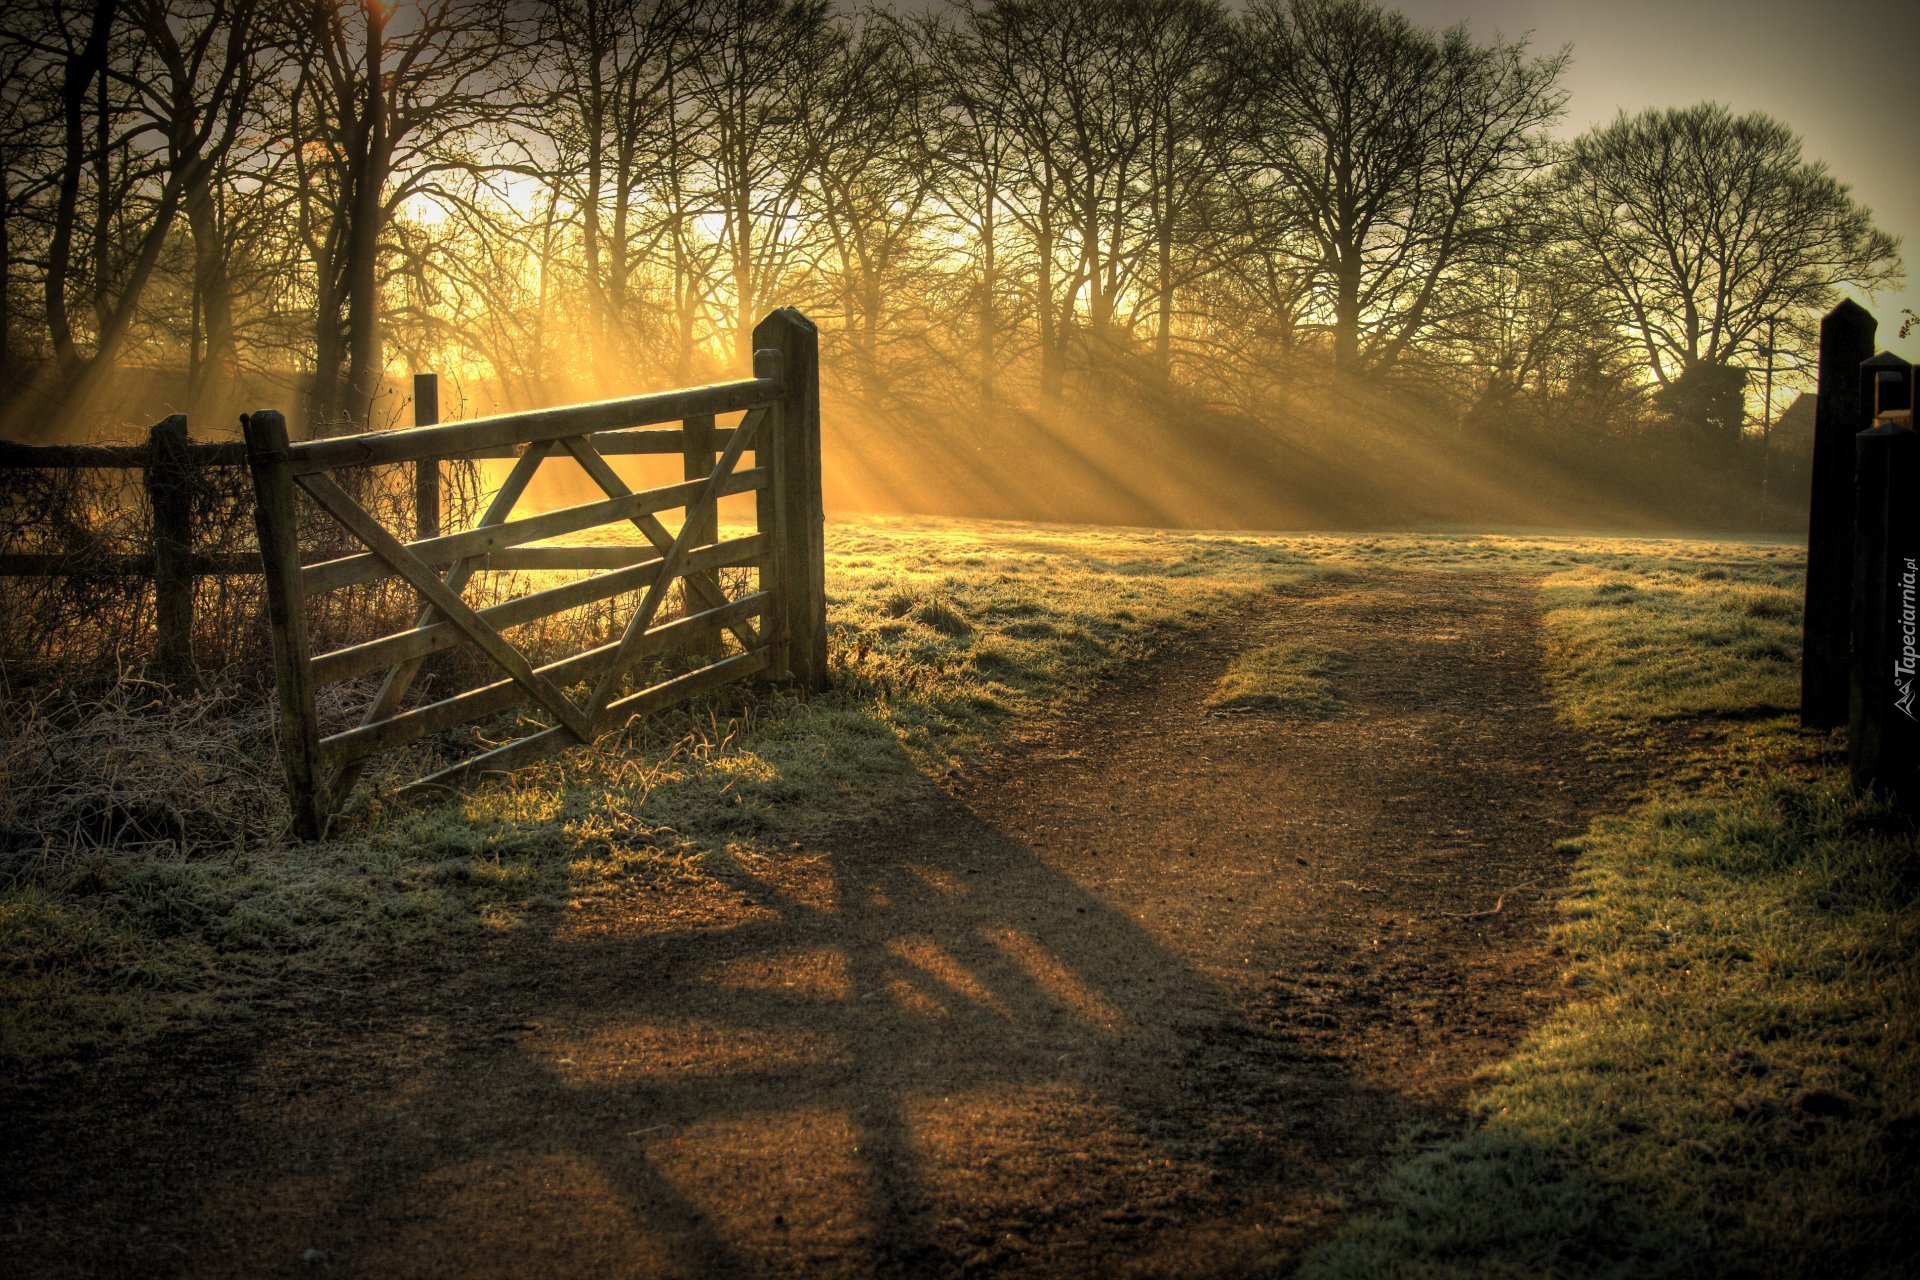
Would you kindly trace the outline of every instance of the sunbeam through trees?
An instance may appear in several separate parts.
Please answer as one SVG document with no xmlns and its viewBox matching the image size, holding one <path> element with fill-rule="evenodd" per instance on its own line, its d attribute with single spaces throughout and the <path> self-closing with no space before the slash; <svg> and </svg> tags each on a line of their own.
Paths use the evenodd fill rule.
<svg viewBox="0 0 1920 1280">
<path fill-rule="evenodd" d="M 790 304 L 821 320 L 836 505 L 1186 524 L 1348 523 L 1360 518 L 1774 522 L 1798 516 L 1758 506 L 1760 474 L 1803 465 L 1804 441 L 1771 430 L 1807 378 L 1813 322 L 1840 294 L 1898 280 L 1898 246 L 1782 122 L 1709 104 L 1649 112 L 1558 142 L 1570 52 L 1456 27 L 1436 32 L 1366 0 L 1262 0 L 1244 11 L 1207 0 L 1026 0 L 856 11 L 819 0 L 361 0 L 104 0 L 10 10 L 1 22 L 0 382 L 4 433 L 25 440 L 123 437 L 182 411 L 200 438 L 228 437 L 241 410 L 278 404 L 299 436 L 399 425 L 406 374 L 439 371 L 469 415 L 740 375 L 758 316 Z"/>
</svg>

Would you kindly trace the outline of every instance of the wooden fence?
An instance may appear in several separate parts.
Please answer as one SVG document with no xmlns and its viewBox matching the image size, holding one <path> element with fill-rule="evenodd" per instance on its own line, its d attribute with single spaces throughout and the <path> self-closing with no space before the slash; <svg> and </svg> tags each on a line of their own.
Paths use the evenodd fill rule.
<svg viewBox="0 0 1920 1280">
<path fill-rule="evenodd" d="M 153 426 L 145 445 L 30 446 L 0 441 L 0 470 L 57 469 L 106 469 L 138 472 L 151 514 L 146 552 L 138 554 L 96 555 L 20 552 L 0 553 L 0 577 L 139 577 L 152 579 L 155 599 L 156 665 L 168 677 L 181 677 L 191 670 L 195 578 L 206 575 L 259 573 L 259 559 L 251 553 L 207 553 L 197 549 L 199 539 L 193 526 L 191 496 L 197 471 L 210 467 L 244 465 L 245 447 L 237 442 L 201 443 L 190 441 L 186 416 L 173 414 Z"/>
<path fill-rule="evenodd" d="M 259 576 L 262 565 L 257 551 L 208 551 L 200 548 L 222 530 L 196 527 L 192 494 L 208 468 L 245 468 L 248 458 L 244 442 L 198 442 L 190 439 L 187 415 L 169 415 L 154 426 L 145 445 L 28 445 L 0 440 L 0 471 L 87 469 L 138 472 L 150 515 L 145 553 L 128 555 L 81 552 L 0 552 L 0 577 L 145 578 L 153 582 L 155 673 L 174 681 L 194 674 L 195 579 L 223 575 Z M 412 494 L 415 537 L 433 537 L 440 532 L 443 491 L 440 458 L 414 462 Z M 438 375 L 420 372 L 413 377 L 414 426 L 439 424 Z M 512 457 L 516 449 L 498 447 L 474 452 L 477 458 Z M 616 442 L 607 451 L 626 451 Z"/>
<path fill-rule="evenodd" d="M 1851 301 L 1841 304 L 1822 321 L 1804 621 L 1801 720 L 1811 728 L 1847 727 L 1850 767 L 1855 788 L 1881 794 L 1909 813 L 1920 812 L 1920 470 L 1920 437 L 1913 431 L 1914 368 L 1891 353 L 1873 351 L 1876 321 Z"/>
<path fill-rule="evenodd" d="M 631 719 L 757 674 L 792 678 L 807 689 L 825 686 L 826 665 L 816 332 L 798 312 L 783 308 L 756 327 L 753 378 L 620 400 L 358 436 L 290 442 L 281 413 L 262 409 L 245 420 L 246 460 L 252 474 L 278 696 L 280 741 L 297 832 L 316 839 L 371 757 L 483 717 L 529 705 L 552 723 L 410 782 L 405 789 L 452 785 L 580 745 Z M 515 465 L 473 528 L 402 541 L 328 474 L 338 469 L 468 457 L 510 457 Z M 424 602 L 413 627 L 319 655 L 310 651 L 304 605 L 310 596 L 390 576 L 404 580 Z M 640 599 L 615 641 L 537 665 L 501 631 L 575 607 L 632 594 Z M 517 518 L 512 513 L 543 460 L 571 457 L 607 496 L 602 500 Z M 485 683 L 415 706 L 405 704 L 429 653 L 469 645 L 498 675 Z M 589 577 L 476 608 L 461 596 L 468 579 L 483 569 L 589 569 Z M 385 677 L 355 726 L 323 737 L 316 713 L 315 687 L 384 670 Z M 364 549 L 342 557 L 304 564 L 298 534 L 295 492 L 304 492 Z M 605 459 L 617 453 L 680 455 L 684 482 L 634 493 Z M 687 651 L 702 660 L 693 670 L 629 691 L 624 683 L 642 658 Z M 718 499 L 756 493 L 756 532 L 718 541 Z M 601 527 L 631 524 L 645 543 L 528 545 Z M 728 566 L 757 571 L 757 590 L 729 599 L 716 572 Z M 684 582 L 685 613 L 670 622 L 657 621 L 674 582 Z M 686 512 L 676 533 L 657 518 L 673 508 Z M 716 427 L 715 414 L 746 412 L 732 429 Z"/>
</svg>

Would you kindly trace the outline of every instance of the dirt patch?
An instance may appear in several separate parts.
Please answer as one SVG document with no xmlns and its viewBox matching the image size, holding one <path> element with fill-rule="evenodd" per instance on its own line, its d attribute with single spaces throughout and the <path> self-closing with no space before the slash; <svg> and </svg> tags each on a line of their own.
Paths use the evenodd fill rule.
<svg viewBox="0 0 1920 1280">
<path fill-rule="evenodd" d="M 297 1011 L 246 1037 L 202 1036 L 142 1071 L 52 1082 L 24 1096 L 5 1178 L 8 1271 L 24 1275 L 1239 1275 L 1284 1267 L 1335 1225 L 1410 1123 L 1454 1120 L 1471 1072 L 1496 1059 L 1560 996 L 1544 932 L 1570 860 L 1554 847 L 1621 791 L 1621 766 L 1597 764 L 1553 718 L 1540 682 L 1539 616 L 1533 584 L 1506 575 L 1428 574 L 1354 582 L 1270 602 L 1124 678 L 954 791 L 778 858 L 746 858 L 713 879 L 631 893 L 409 973 L 346 979 L 324 1017 Z M 1209 713 L 1205 697 L 1235 651 L 1295 641 L 1346 651 L 1334 716 L 1310 723 Z"/>
</svg>

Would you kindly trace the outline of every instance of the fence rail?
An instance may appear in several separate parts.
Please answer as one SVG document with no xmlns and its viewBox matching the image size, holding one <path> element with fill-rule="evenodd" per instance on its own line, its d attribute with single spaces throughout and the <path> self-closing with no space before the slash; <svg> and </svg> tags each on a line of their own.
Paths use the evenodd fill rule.
<svg viewBox="0 0 1920 1280">
<path fill-rule="evenodd" d="M 0 470 L 107 469 L 138 470 L 151 515 L 148 551 L 143 554 L 94 555 L 26 552 L 0 554 L 0 576 L 93 578 L 134 576 L 153 580 L 155 604 L 156 666 L 167 676 L 180 677 L 191 671 L 194 579 L 204 575 L 258 573 L 258 558 L 246 555 L 197 553 L 191 499 L 193 475 L 202 468 L 245 465 L 245 446 L 237 442 L 193 442 L 185 415 L 171 415 L 152 426 L 146 444 L 32 446 L 0 441 Z"/>
<path fill-rule="evenodd" d="M 823 687 L 826 671 L 816 332 L 800 313 L 783 308 L 758 325 L 753 378 L 625 399 L 351 437 L 291 442 L 281 413 L 262 409 L 246 419 L 245 459 L 252 475 L 277 689 L 281 750 L 298 832 L 318 838 L 372 757 L 487 716 L 522 707 L 551 723 L 411 781 L 402 790 L 451 785 L 520 766 L 677 703 L 757 674 L 791 678 L 805 688 Z M 423 605 L 412 627 L 331 651 L 312 653 L 304 611 L 308 599 L 349 585 L 400 578 L 418 594 Z M 586 603 L 639 595 L 616 641 L 538 664 L 502 632 Z M 443 533 L 433 478 L 443 457 L 513 456 L 514 466 L 473 528 Z M 341 468 L 416 463 L 416 536 L 404 542 L 330 476 Z M 599 486 L 605 498 L 515 519 L 513 511 L 544 460 L 569 458 Z M 593 576 L 475 608 L 462 593 L 476 572 L 504 567 L 587 568 Z M 484 683 L 422 703 L 408 702 L 427 657 L 458 645 L 479 653 L 491 671 Z M 387 674 L 354 726 L 324 736 L 315 709 L 318 686 L 384 670 Z M 301 492 L 360 544 L 352 554 L 315 562 L 302 554 L 296 506 Z M 684 481 L 634 493 L 605 459 L 623 453 L 678 454 Z M 756 532 L 721 541 L 717 505 L 722 496 L 755 494 Z M 632 526 L 645 543 L 575 547 L 525 545 L 611 525 Z M 690 653 L 699 665 L 673 676 L 626 687 L 644 658 Z M 726 567 L 755 571 L 756 589 L 729 599 L 719 577 Z M 686 605 L 683 616 L 662 622 L 662 607 L 676 581 Z M 658 519 L 674 508 L 685 511 L 676 533 Z M 732 429 L 716 427 L 715 415 L 745 411 Z"/>
</svg>

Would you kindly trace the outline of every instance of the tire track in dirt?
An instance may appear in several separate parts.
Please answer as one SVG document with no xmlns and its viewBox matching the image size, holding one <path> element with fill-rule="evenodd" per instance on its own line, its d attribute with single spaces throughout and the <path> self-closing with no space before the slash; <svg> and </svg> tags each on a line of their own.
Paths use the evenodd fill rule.
<svg viewBox="0 0 1920 1280">
<path fill-rule="evenodd" d="M 1543 688 L 1535 585 L 1505 574 L 1406 574 L 1279 598 L 1125 675 L 967 785 L 779 858 L 744 858 L 718 879 L 646 890 L 368 993 L 330 1022 L 307 1018 L 247 1047 L 206 1046 L 144 1078 L 111 1079 L 29 1121 L 41 1139 L 7 1180 L 20 1274 L 363 1275 L 1239 1275 L 1281 1266 L 1337 1224 L 1408 1123 L 1454 1118 L 1471 1072 L 1502 1054 L 1558 997 L 1543 931 L 1570 860 L 1553 849 L 1621 788 L 1553 718 Z M 1239 646 L 1307 639 L 1351 653 L 1338 716 L 1312 724 L 1207 714 L 1203 697 Z"/>
</svg>

